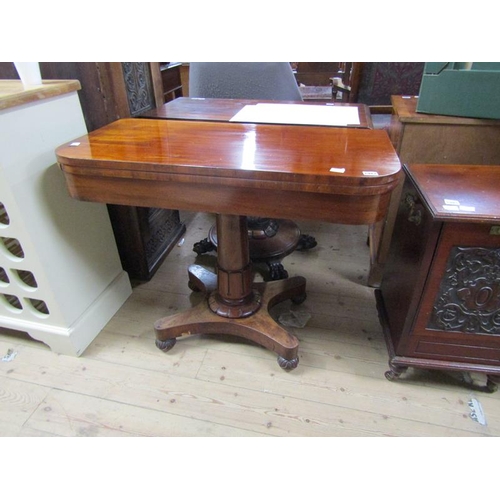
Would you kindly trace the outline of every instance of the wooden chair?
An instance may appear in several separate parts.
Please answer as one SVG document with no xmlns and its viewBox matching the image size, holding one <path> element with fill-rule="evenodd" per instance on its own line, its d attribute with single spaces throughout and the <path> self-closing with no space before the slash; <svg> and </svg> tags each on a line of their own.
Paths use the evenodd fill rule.
<svg viewBox="0 0 500 500">
<path fill-rule="evenodd" d="M 337 99 L 338 94 L 341 96 L 340 101 L 348 103 L 357 102 L 357 97 L 362 63 L 348 62 L 339 63 L 339 68 L 336 76 L 330 78 L 332 86 L 333 99 Z"/>
</svg>

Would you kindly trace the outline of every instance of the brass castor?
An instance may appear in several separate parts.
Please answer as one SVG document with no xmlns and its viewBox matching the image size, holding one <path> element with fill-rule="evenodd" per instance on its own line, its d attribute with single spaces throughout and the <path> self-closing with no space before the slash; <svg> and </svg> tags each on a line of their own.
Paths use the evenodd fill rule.
<svg viewBox="0 0 500 500">
<path fill-rule="evenodd" d="M 389 370 L 384 374 L 387 380 L 392 381 L 399 379 L 400 375 L 406 371 L 408 367 L 406 366 L 395 365 L 394 363 L 390 362 L 389 361 L 389 366 L 390 370 Z"/>
<path fill-rule="evenodd" d="M 156 347 L 158 347 L 161 351 L 166 352 L 167 352 L 173 348 L 176 343 L 176 338 L 171 338 L 173 339 L 168 339 L 163 341 L 159 340 L 156 340 L 155 343 Z"/>
<path fill-rule="evenodd" d="M 385 375 L 386 379 L 390 381 L 394 381 L 398 379 L 400 377 L 400 373 L 397 373 L 392 370 L 387 370 L 389 371 L 386 371 L 384 375 Z"/>
</svg>

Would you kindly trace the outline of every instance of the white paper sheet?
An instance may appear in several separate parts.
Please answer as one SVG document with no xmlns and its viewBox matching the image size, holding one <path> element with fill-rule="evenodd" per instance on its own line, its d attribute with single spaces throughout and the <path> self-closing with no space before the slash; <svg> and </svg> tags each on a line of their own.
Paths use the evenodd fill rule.
<svg viewBox="0 0 500 500">
<path fill-rule="evenodd" d="M 338 126 L 360 126 L 358 107 L 352 106 L 284 104 L 280 103 L 259 103 L 255 105 L 247 105 L 232 117 L 230 121 L 239 122 L 262 123 L 289 124 L 315 125 Z"/>
</svg>

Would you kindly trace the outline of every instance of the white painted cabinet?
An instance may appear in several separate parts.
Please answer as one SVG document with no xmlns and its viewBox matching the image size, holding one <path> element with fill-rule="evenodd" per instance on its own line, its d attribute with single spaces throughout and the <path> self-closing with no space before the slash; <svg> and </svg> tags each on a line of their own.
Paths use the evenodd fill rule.
<svg viewBox="0 0 500 500">
<path fill-rule="evenodd" d="M 25 90 L 19 81 L 0 79 L 0 335 L 2 327 L 27 332 L 30 336 L 47 344 L 55 352 L 73 355 L 80 355 L 122 305 L 131 293 L 130 280 L 121 266 L 106 207 L 100 204 L 80 202 L 69 197 L 62 172 L 57 165 L 54 151 L 60 145 L 87 132 L 77 93 L 80 86 L 78 81 L 44 81 L 43 85 Z"/>
</svg>

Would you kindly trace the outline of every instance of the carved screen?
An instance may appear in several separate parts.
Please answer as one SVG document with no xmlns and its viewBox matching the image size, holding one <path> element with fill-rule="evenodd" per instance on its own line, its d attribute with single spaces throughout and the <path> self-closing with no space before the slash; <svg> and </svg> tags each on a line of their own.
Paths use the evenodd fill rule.
<svg viewBox="0 0 500 500">
<path fill-rule="evenodd" d="M 125 83 L 131 116 L 137 116 L 155 107 L 149 62 L 124 62 L 122 65 Z"/>
<path fill-rule="evenodd" d="M 476 334 L 500 334 L 500 248 L 469 247 L 452 247 L 446 269 L 439 288 L 429 323 L 427 328 L 435 330 L 454 331 Z"/>
</svg>

